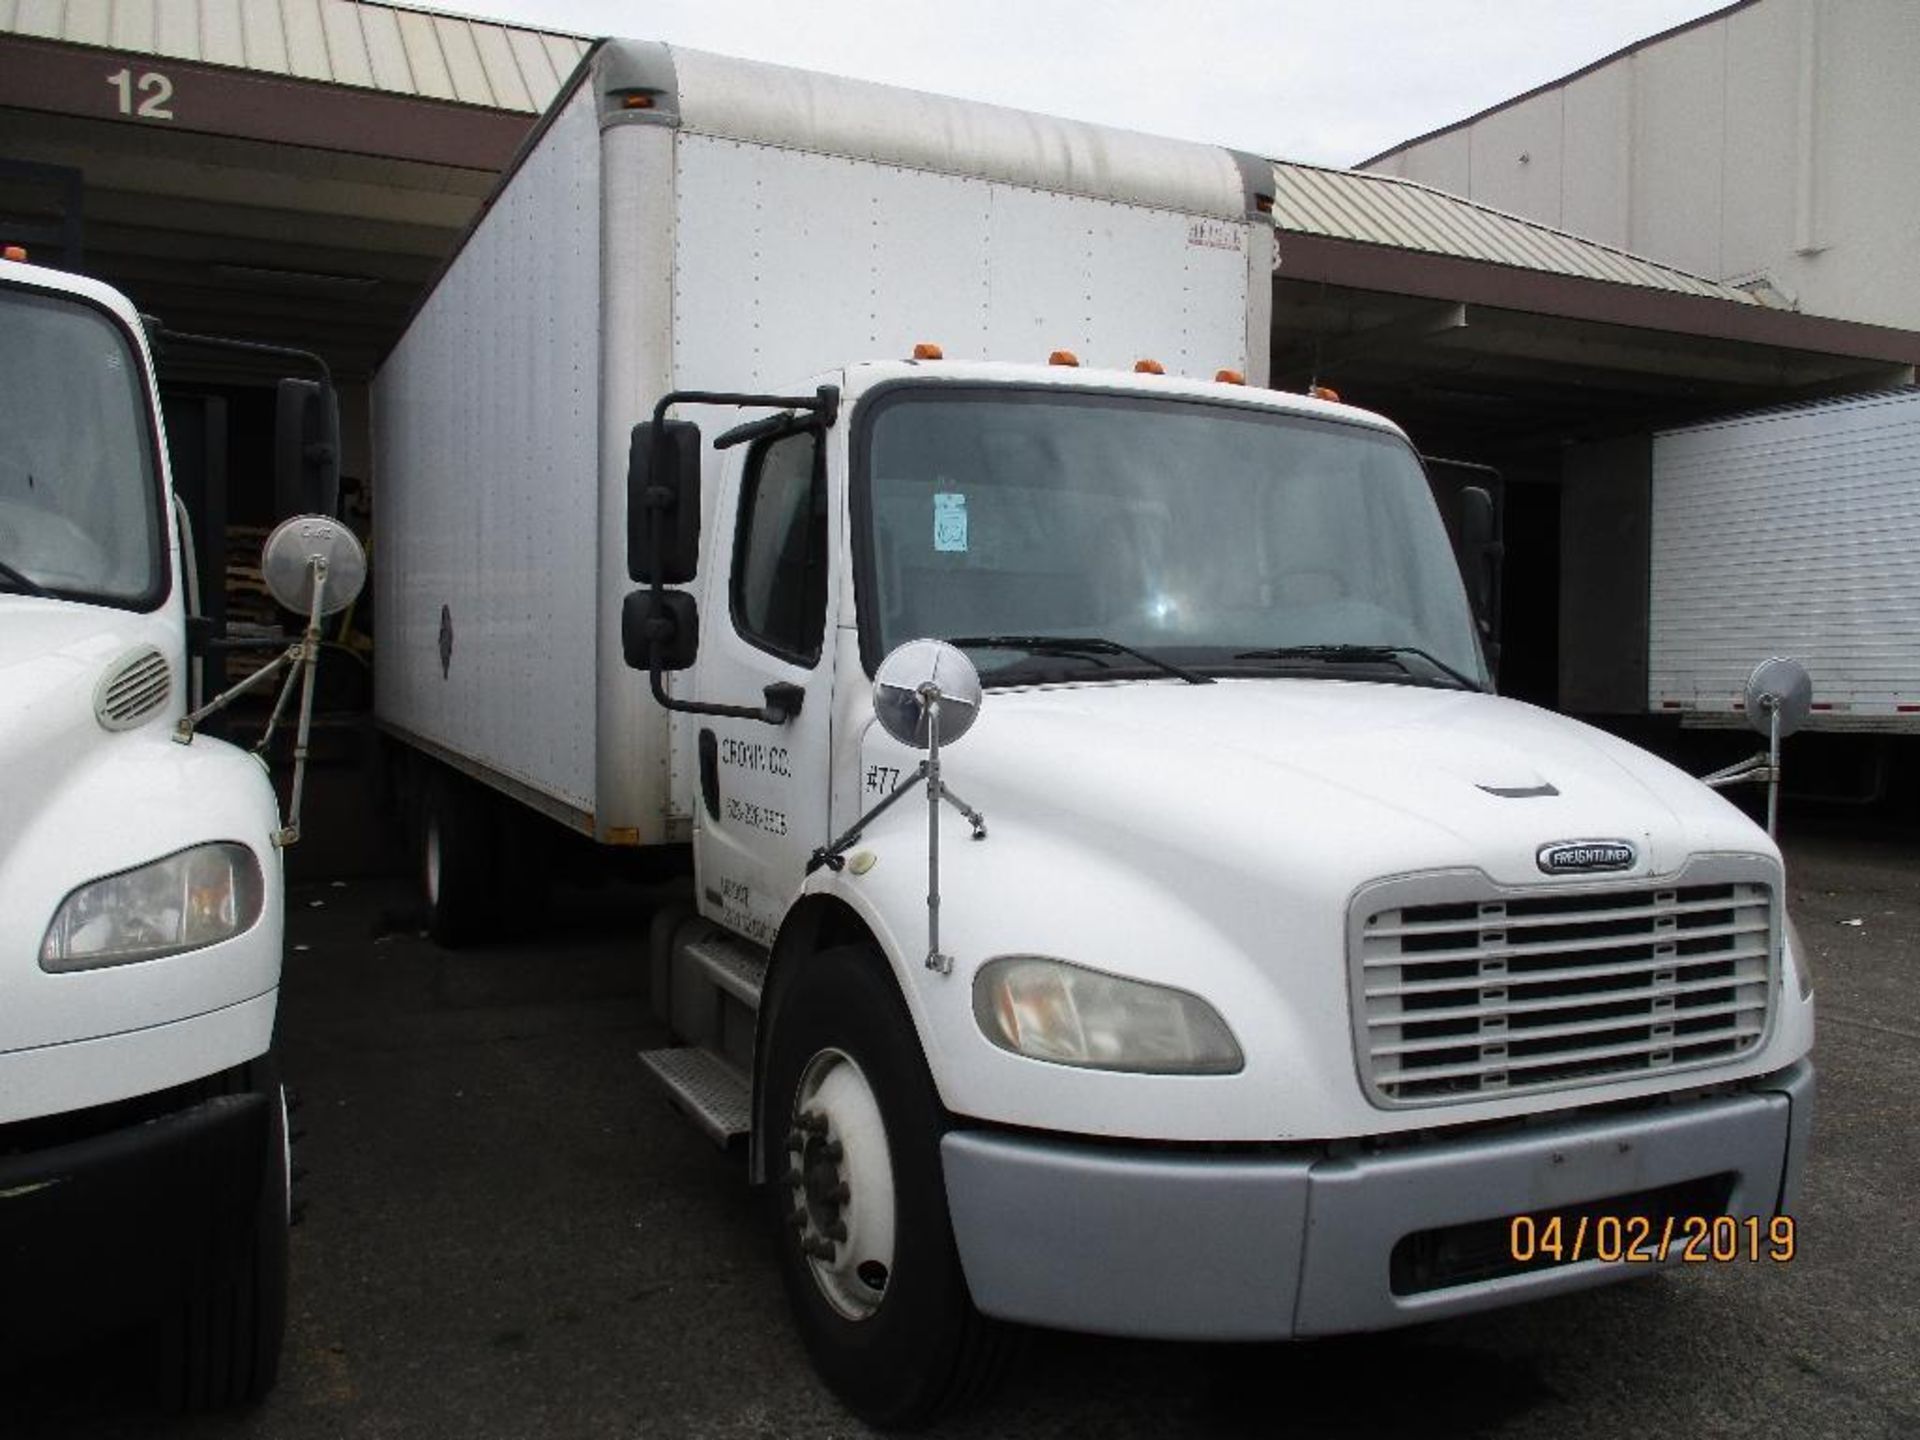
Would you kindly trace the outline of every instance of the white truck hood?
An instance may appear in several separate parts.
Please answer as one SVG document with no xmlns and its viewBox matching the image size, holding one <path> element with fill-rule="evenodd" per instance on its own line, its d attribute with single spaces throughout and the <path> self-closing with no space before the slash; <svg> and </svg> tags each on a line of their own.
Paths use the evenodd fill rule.
<svg viewBox="0 0 1920 1440">
<path fill-rule="evenodd" d="M 1697 780 L 1603 732 L 1529 705 L 1474 692 L 1335 680 L 1247 679 L 1194 687 L 1173 681 L 989 692 L 978 726 L 952 753 L 954 784 L 971 786 L 1018 811 L 1046 810 L 1126 831 L 1152 830 L 1167 845 L 1219 852 L 1245 845 L 1283 848 L 1291 859 L 1339 869 L 1349 856 L 1355 883 L 1406 870 L 1473 864 L 1504 885 L 1540 883 L 1537 852 L 1549 842 L 1591 839 L 1628 840 L 1640 853 L 1636 873 L 1670 874 L 1693 853 L 1713 849 L 1775 854 L 1764 832 Z"/>
</svg>

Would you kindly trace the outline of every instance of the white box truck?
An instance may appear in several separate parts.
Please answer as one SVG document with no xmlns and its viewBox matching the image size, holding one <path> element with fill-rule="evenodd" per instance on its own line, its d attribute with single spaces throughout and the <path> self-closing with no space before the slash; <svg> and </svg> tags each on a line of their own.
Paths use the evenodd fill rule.
<svg viewBox="0 0 1920 1440">
<path fill-rule="evenodd" d="M 1738 724 L 1746 656 L 1792 654 L 1804 660 L 1818 687 L 1808 728 L 1815 731 L 1920 733 L 1920 519 L 1920 389 L 1901 389 L 1765 409 L 1657 434 L 1652 445 L 1649 709 L 1697 724 Z"/>
<path fill-rule="evenodd" d="M 93 280 L 30 264 L 12 246 L 0 263 L 0 327 L 7 367 L 0 391 L 0 1165 L 0 1343 L 10 1355 L 69 1344 L 130 1322 L 160 1321 L 167 1392 L 189 1409 L 257 1400 L 277 1375 L 285 1310 L 289 1172 L 285 1107 L 274 1042 L 283 942 L 282 845 L 291 839 L 264 764 L 188 725 L 194 553 L 185 510 L 173 491 L 147 328 L 125 296 Z"/>
<path fill-rule="evenodd" d="M 1392 423 L 1349 407 L 1262 388 L 1269 321 L 1271 167 L 1227 152 L 650 44 L 605 42 L 573 78 L 380 370 L 374 390 L 379 718 L 428 776 L 419 831 L 430 914 L 443 932 L 533 889 L 495 840 L 510 815 L 538 812 L 610 847 L 691 847 L 694 913 L 662 912 L 651 935 L 652 993 L 680 1042 L 644 1061 L 712 1137 L 746 1137 L 750 1179 L 766 1186 L 796 1323 L 820 1372 L 856 1412 L 883 1425 L 920 1421 L 990 1373 L 1014 1323 L 1137 1336 L 1259 1340 L 1391 1327 L 1626 1278 L 1716 1224 L 1766 1244 L 1791 1217 L 1811 1123 L 1813 1004 L 1772 841 L 1698 781 L 1607 735 L 1492 694 L 1465 588 L 1416 455 Z M 976 724 L 940 761 L 944 802 L 880 804 L 921 793 L 922 753 L 876 722 L 875 672 L 929 636 L 972 658 L 985 689 Z M 952 719 L 964 674 L 917 695 Z"/>
</svg>

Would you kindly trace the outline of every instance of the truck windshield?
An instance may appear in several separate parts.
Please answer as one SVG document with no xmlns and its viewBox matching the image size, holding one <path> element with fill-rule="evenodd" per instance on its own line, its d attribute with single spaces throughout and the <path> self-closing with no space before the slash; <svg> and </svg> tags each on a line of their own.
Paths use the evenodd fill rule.
<svg viewBox="0 0 1920 1440">
<path fill-rule="evenodd" d="M 1301 673 L 1485 685 L 1485 672 L 1457 565 L 1416 456 L 1399 437 L 1355 424 L 1191 401 L 1049 390 L 904 388 L 876 398 L 865 426 L 862 509 L 871 538 L 859 604 L 869 661 L 911 638 L 1046 637 L 1045 645 L 984 644 L 970 650 L 986 683 L 1032 679 L 1037 669 L 1057 672 L 1076 650 L 1064 641 L 1084 636 L 1213 673 Z M 1113 647 L 1084 651 L 1085 665 L 1112 672 L 1129 664 Z"/>
<path fill-rule="evenodd" d="M 0 512 L 0 592 L 48 594 L 139 608 L 158 602 L 164 576 L 151 424 L 140 364 L 122 331 L 107 315 L 85 303 L 17 290 L 0 289 Z"/>
</svg>

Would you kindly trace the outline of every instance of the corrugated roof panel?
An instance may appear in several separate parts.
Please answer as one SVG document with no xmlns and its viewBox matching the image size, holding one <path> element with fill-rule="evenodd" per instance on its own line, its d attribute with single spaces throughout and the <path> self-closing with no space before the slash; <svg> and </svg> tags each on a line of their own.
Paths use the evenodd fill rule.
<svg viewBox="0 0 1920 1440">
<path fill-rule="evenodd" d="M 508 38 L 530 93 L 537 106 L 543 110 L 558 92 L 561 80 L 555 75 L 553 62 L 546 48 L 533 33 L 522 30 L 509 31 Z"/>
<path fill-rule="evenodd" d="M 61 32 L 62 38 L 75 43 L 103 46 L 110 44 L 111 28 L 111 13 L 110 0 L 68 0 Z"/>
<path fill-rule="evenodd" d="M 15 28 L 19 33 L 58 39 L 64 15 L 63 0 L 20 0 Z"/>
<path fill-rule="evenodd" d="M 330 60 L 325 30 L 318 0 L 281 0 L 280 6 L 290 72 L 302 78 L 324 80 L 337 79 Z"/>
<path fill-rule="evenodd" d="M 154 0 L 117 0 L 111 19 L 111 43 L 116 48 L 151 52 L 156 46 Z"/>
<path fill-rule="evenodd" d="M 325 35 L 328 60 L 335 82 L 362 88 L 377 88 L 364 30 L 359 22 L 358 8 L 344 0 L 321 0 L 321 17 Z"/>
<path fill-rule="evenodd" d="M 468 23 L 451 17 L 435 17 L 434 28 L 458 100 L 470 104 L 494 107 L 496 103 Z"/>
<path fill-rule="evenodd" d="M 237 67 L 246 66 L 245 45 L 239 0 L 201 0 L 201 20 L 200 51 L 197 56 L 183 57 L 201 59 L 211 63 Z"/>
<path fill-rule="evenodd" d="M 289 72 L 285 33 L 281 22 L 278 5 L 271 0 L 243 0 L 241 7 L 241 32 L 248 68 L 282 74 Z"/>
<path fill-rule="evenodd" d="M 187 59 L 200 54 L 200 14 L 197 0 L 159 0 L 156 18 L 155 53 L 163 56 Z"/>
<path fill-rule="evenodd" d="M 584 38 L 418 10 L 377 0 L 0 0 L 0 32 L 231 67 L 527 113 L 543 110 L 589 47 Z"/>
<path fill-rule="evenodd" d="M 542 32 L 539 37 L 548 54 L 556 73 L 555 92 L 578 65 L 587 48 L 586 43 L 575 37 Z"/>
<path fill-rule="evenodd" d="M 500 26 L 477 22 L 472 27 L 475 44 L 497 104 L 502 108 L 525 110 L 540 108 L 535 106 L 522 75 L 505 31 Z"/>
<path fill-rule="evenodd" d="M 432 17 L 418 12 L 396 10 L 393 15 L 398 24 L 408 64 L 416 91 L 432 97 L 451 100 L 456 98 L 452 80 L 441 52 Z"/>
<path fill-rule="evenodd" d="M 1342 171 L 1290 162 L 1275 162 L 1275 219 L 1280 230 L 1446 255 L 1533 270 L 1753 304 L 1761 303 L 1743 291 L 1401 178 L 1369 172 Z"/>
<path fill-rule="evenodd" d="M 390 9 L 355 6 L 361 15 L 362 32 L 367 44 L 375 84 L 378 88 L 399 93 L 415 93 L 415 84 L 396 14 Z"/>
</svg>

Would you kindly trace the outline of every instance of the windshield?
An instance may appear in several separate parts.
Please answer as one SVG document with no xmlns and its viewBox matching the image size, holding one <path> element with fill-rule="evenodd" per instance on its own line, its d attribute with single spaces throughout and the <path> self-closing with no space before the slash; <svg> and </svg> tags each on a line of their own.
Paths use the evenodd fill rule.
<svg viewBox="0 0 1920 1440">
<path fill-rule="evenodd" d="M 104 313 L 85 303 L 15 290 L 0 290 L 0 483 L 0 592 L 44 593 L 142 608 L 158 602 L 164 574 L 150 422 L 140 364 L 119 327 Z"/>
<path fill-rule="evenodd" d="M 1251 409 L 1144 397 L 1005 390 L 901 390 L 876 399 L 864 445 L 870 560 L 861 593 L 861 623 L 874 657 L 913 637 L 1090 637 L 1212 673 L 1319 672 L 1344 677 L 1440 679 L 1448 669 L 1483 685 L 1485 674 L 1456 561 L 1416 457 L 1401 438 L 1362 426 Z M 1038 647 L 1056 670 L 1065 646 L 984 645 L 971 651 L 984 680 L 1031 678 Z M 1110 649 L 1088 659 L 1106 670 L 1128 663 Z"/>
</svg>

